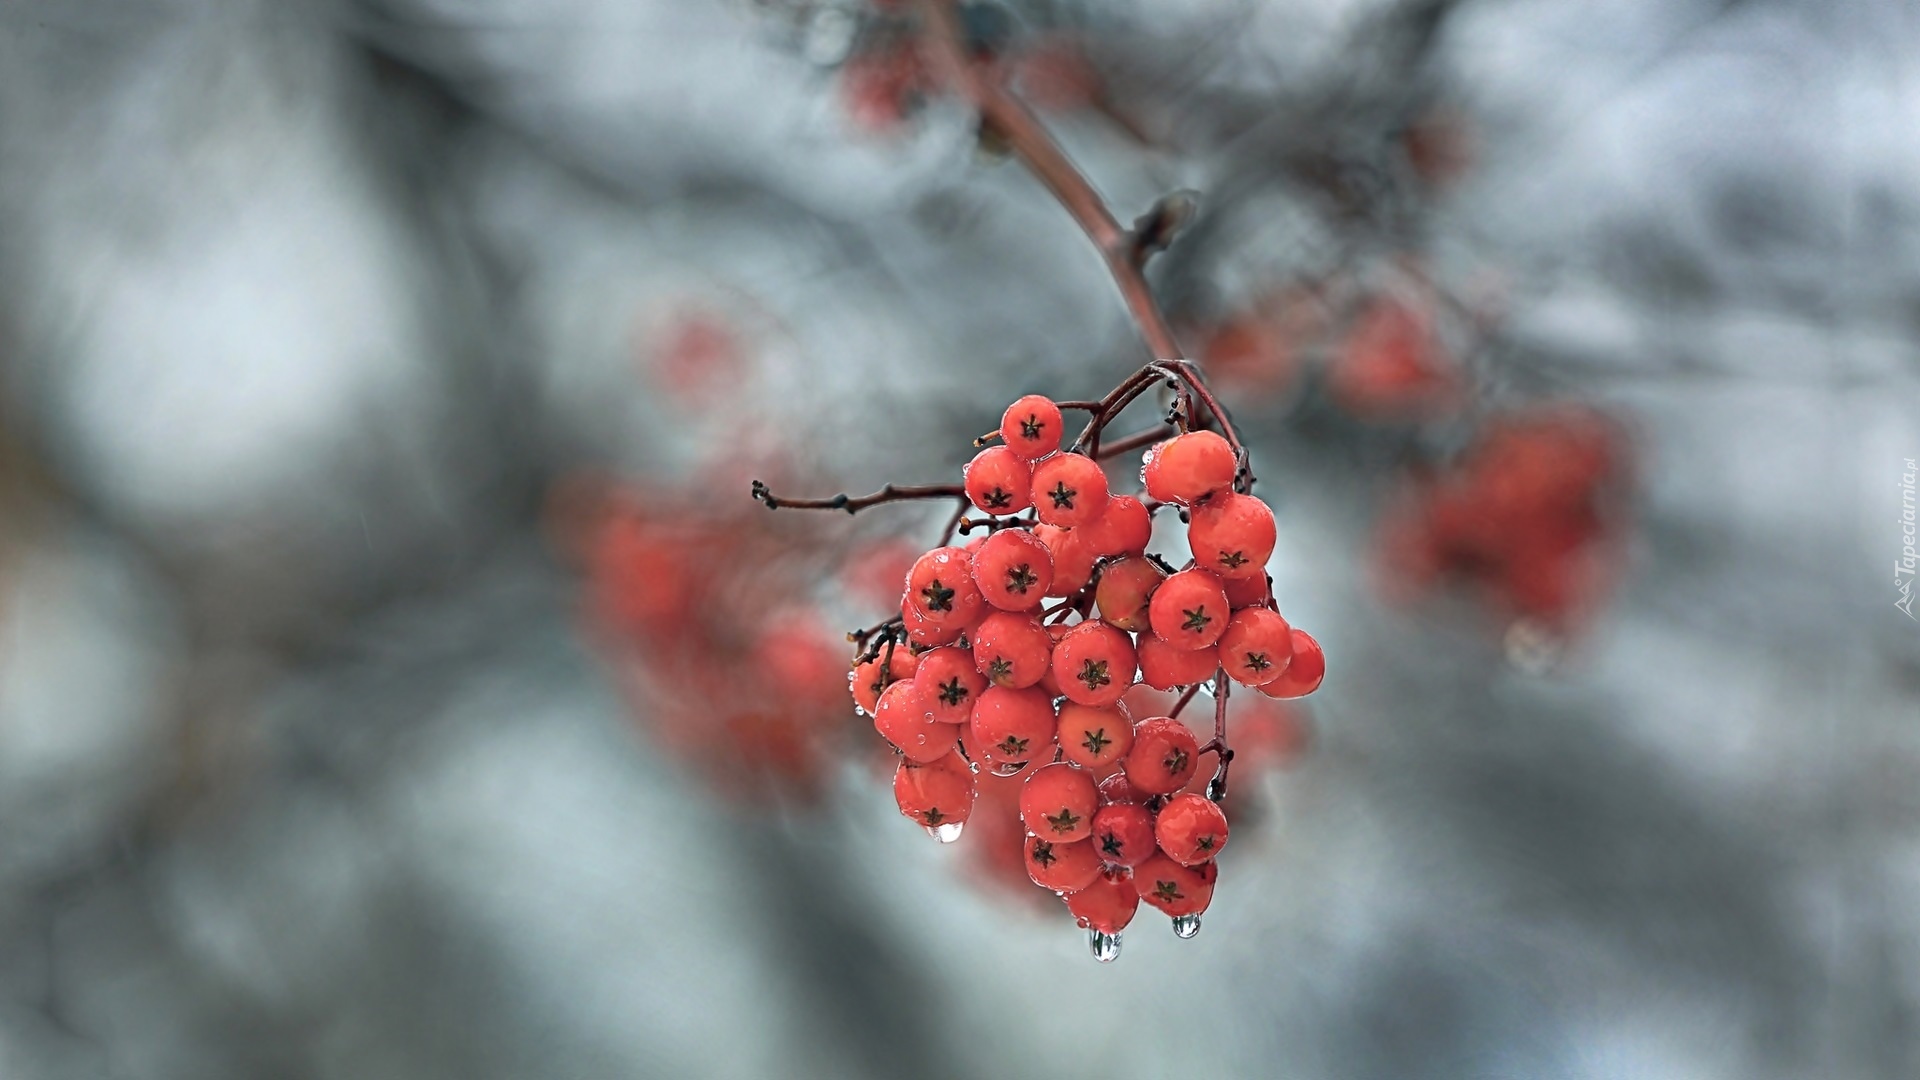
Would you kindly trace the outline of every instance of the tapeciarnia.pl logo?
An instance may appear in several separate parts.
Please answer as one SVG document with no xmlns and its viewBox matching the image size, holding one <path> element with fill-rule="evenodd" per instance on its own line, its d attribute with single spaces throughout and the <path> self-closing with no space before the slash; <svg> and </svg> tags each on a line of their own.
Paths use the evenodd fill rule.
<svg viewBox="0 0 1920 1080">
<path fill-rule="evenodd" d="M 1904 460 L 1904 471 L 1902 475 L 1902 511 L 1901 518 L 1903 539 L 1902 556 L 1895 564 L 1895 583 L 1899 594 L 1895 605 L 1911 618 L 1920 621 L 1914 610 L 1914 586 L 1917 559 L 1916 550 L 1916 508 L 1915 499 L 1916 473 L 1920 471 L 1916 466 L 1916 459 L 1908 458 Z"/>
</svg>

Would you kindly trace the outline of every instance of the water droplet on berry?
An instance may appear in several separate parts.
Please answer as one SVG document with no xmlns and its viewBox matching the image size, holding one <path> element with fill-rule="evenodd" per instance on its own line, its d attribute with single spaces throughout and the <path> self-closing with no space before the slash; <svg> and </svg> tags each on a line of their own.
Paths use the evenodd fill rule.
<svg viewBox="0 0 1920 1080">
<path fill-rule="evenodd" d="M 951 822 L 943 825 L 925 827 L 925 831 L 939 843 L 946 844 L 956 841 L 962 834 L 964 823 L 960 822 Z"/>
<path fill-rule="evenodd" d="M 1003 762 L 994 764 L 992 768 L 993 775 L 1000 777 L 1008 777 L 1018 773 L 1027 767 L 1028 762 L 1008 763 Z"/>
<path fill-rule="evenodd" d="M 1197 935 L 1201 928 L 1201 917 L 1197 914 L 1174 916 L 1172 922 L 1173 931 L 1177 937 L 1184 940 L 1191 939 Z"/>
<path fill-rule="evenodd" d="M 1097 930 L 1089 930 L 1089 943 L 1092 954 L 1096 960 L 1102 963 L 1110 963 L 1117 959 L 1121 951 L 1122 937 L 1120 933 L 1107 934 Z"/>
</svg>

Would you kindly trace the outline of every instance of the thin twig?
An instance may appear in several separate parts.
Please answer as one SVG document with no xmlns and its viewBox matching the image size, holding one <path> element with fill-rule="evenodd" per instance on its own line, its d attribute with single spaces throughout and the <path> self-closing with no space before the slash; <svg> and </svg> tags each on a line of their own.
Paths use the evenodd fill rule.
<svg viewBox="0 0 1920 1080">
<path fill-rule="evenodd" d="M 954 484 L 919 485 L 915 486 L 888 484 L 878 491 L 868 495 L 855 498 L 842 493 L 826 498 L 793 498 L 777 496 L 761 481 L 752 481 L 752 497 L 766 505 L 770 510 L 783 508 L 845 510 L 849 515 L 877 505 L 912 500 L 946 498 L 965 498 L 965 486 Z"/>
</svg>

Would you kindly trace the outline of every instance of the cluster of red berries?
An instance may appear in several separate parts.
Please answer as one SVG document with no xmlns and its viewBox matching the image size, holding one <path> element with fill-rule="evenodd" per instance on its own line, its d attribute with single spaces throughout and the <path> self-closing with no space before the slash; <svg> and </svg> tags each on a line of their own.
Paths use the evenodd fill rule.
<svg viewBox="0 0 1920 1080">
<path fill-rule="evenodd" d="M 1380 564 L 1390 590 L 1410 597 L 1446 582 L 1476 588 L 1491 606 L 1511 618 L 1536 620 L 1560 634 L 1578 622 L 1610 584 L 1615 567 L 1625 491 L 1631 471 L 1627 439 L 1617 423 L 1591 408 L 1577 405 L 1543 405 L 1490 419 L 1456 460 L 1422 479 L 1383 526 Z"/>
<path fill-rule="evenodd" d="M 1093 456 L 1062 447 L 1060 407 L 1038 395 L 1021 398 L 1006 411 L 994 444 L 966 466 L 964 489 L 988 533 L 964 546 L 941 546 L 920 556 L 906 577 L 899 615 L 869 636 L 850 678 L 854 701 L 901 756 L 893 786 L 900 811 L 944 840 L 956 838 L 975 807 L 981 772 L 1003 777 L 1029 770 L 1018 800 L 1027 873 L 1035 883 L 1060 895 L 1107 960 L 1142 900 L 1176 919 L 1176 930 L 1189 937 L 1210 900 L 1229 825 L 1219 804 L 1231 751 L 1223 737 L 1227 679 L 1277 698 L 1301 697 L 1319 687 L 1326 667 L 1320 645 L 1275 610 L 1265 567 L 1277 541 L 1274 517 L 1263 501 L 1241 490 L 1242 457 L 1224 436 L 1204 429 L 1178 434 L 1148 449 L 1141 474 L 1147 500 L 1110 491 L 1106 471 Z M 1217 737 L 1205 745 L 1173 715 L 1133 717 L 1122 698 L 1139 683 L 1160 690 L 1213 684 Z M 1168 504 L 1183 509 L 1193 561 L 1178 571 L 1148 552 L 1153 511 Z M 1219 762 L 1208 794 L 1188 791 L 1207 752 Z"/>
</svg>

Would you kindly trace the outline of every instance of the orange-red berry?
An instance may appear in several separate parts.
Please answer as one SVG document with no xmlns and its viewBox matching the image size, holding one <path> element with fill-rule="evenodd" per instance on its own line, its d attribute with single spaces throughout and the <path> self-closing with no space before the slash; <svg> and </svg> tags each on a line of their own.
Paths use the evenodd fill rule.
<svg viewBox="0 0 1920 1080">
<path fill-rule="evenodd" d="M 1155 818 L 1154 833 L 1158 846 L 1169 858 L 1183 866 L 1192 866 L 1212 860 L 1225 847 L 1228 837 L 1228 824 L 1224 813 L 1218 805 L 1200 794 L 1182 793 L 1172 797 Z"/>
<path fill-rule="evenodd" d="M 1151 797 L 1135 789 L 1123 771 L 1118 771 L 1100 781 L 1097 787 L 1103 805 L 1118 804 L 1143 804 Z"/>
<path fill-rule="evenodd" d="M 1272 512 L 1263 501 L 1253 496 L 1223 492 L 1191 510 L 1188 537 L 1196 565 L 1208 569 L 1223 578 L 1264 578 L 1266 564 L 1273 552 L 1276 541 L 1276 526 Z"/>
<path fill-rule="evenodd" d="M 889 650 L 883 645 L 879 656 L 855 667 L 849 677 L 851 694 L 857 707 L 863 715 L 871 716 L 874 712 L 880 695 L 887 685 L 895 681 L 912 678 L 916 673 L 920 657 L 904 646 L 897 645 L 893 648 L 890 666 L 887 654 Z"/>
<path fill-rule="evenodd" d="M 1144 720 L 1136 727 L 1133 747 L 1123 760 L 1123 768 L 1133 788 L 1147 795 L 1167 794 L 1182 789 L 1194 775 L 1198 762 L 1198 743 L 1191 730 L 1177 720 L 1161 717 Z"/>
<path fill-rule="evenodd" d="M 968 745 L 986 765 L 1014 765 L 1052 755 L 1056 718 L 1052 701 L 1038 690 L 988 687 L 976 705 L 971 719 Z"/>
<path fill-rule="evenodd" d="M 1095 557 L 1109 557 L 1117 555 L 1142 555 L 1151 539 L 1152 527 L 1151 517 L 1138 498 L 1128 495 L 1112 495 L 1097 520 L 1079 527 L 1083 541 Z"/>
<path fill-rule="evenodd" d="M 1257 686 L 1282 677 L 1292 660 L 1293 650 L 1290 626 L 1282 616 L 1267 607 L 1244 608 L 1233 614 L 1219 644 L 1220 664 L 1230 678 L 1245 685 Z"/>
<path fill-rule="evenodd" d="M 983 619 L 973 632 L 973 655 L 977 670 L 996 686 L 1016 689 L 1034 686 L 1048 670 L 1054 641 L 1036 617 L 1024 613 L 996 612 Z"/>
<path fill-rule="evenodd" d="M 976 779 L 966 762 L 956 753 L 951 751 L 939 759 L 924 764 L 904 759 L 896 769 L 893 786 L 896 800 L 902 814 L 928 827 L 963 824 L 971 814 L 977 791 Z"/>
<path fill-rule="evenodd" d="M 1099 808 L 1093 817 L 1091 837 L 1097 853 L 1104 862 L 1115 865 L 1133 867 L 1150 858 L 1156 851 L 1154 816 L 1145 806 L 1132 802 L 1113 802 Z"/>
<path fill-rule="evenodd" d="M 1060 410 L 1050 399 L 1041 395 L 1027 395 L 1013 402 L 1003 415 L 1000 433 L 1006 447 L 1023 460 L 1032 461 L 1054 452 L 1060 446 L 1064 428 Z"/>
<path fill-rule="evenodd" d="M 1087 888 L 1101 874 L 1101 864 L 1090 840 L 1084 839 L 1069 842 L 1052 840 L 1041 836 L 1031 835 L 1026 839 L 1024 855 L 1029 876 L 1037 885 L 1058 892 L 1071 892 Z"/>
<path fill-rule="evenodd" d="M 1077 624 L 1064 635 L 1053 649 L 1052 666 L 1054 677 L 1064 696 L 1075 703 L 1091 706 L 1107 706 L 1117 702 L 1136 679 L 1137 663 L 1132 639 L 1124 633 L 1096 620 Z"/>
<path fill-rule="evenodd" d="M 978 621 L 986 606 L 972 577 L 972 554 L 959 547 L 940 547 L 927 552 L 916 561 L 906 580 L 905 605 L 935 627 L 967 627 Z"/>
<path fill-rule="evenodd" d="M 1154 561 L 1143 557 L 1125 557 L 1106 565 L 1102 570 L 1095 597 L 1099 618 L 1107 624 L 1128 632 L 1145 632 L 1151 629 L 1148 607 L 1152 595 L 1167 575 Z"/>
<path fill-rule="evenodd" d="M 1238 468 L 1235 453 L 1226 439 L 1211 431 L 1195 431 L 1174 437 L 1149 449 L 1143 460 L 1142 479 L 1149 496 L 1159 501 L 1191 505 L 1213 493 L 1231 487 Z"/>
<path fill-rule="evenodd" d="M 1134 883 L 1140 899 L 1170 916 L 1196 915 L 1202 913 L 1210 903 L 1215 873 L 1211 863 L 1196 867 L 1182 866 L 1162 853 L 1153 856 L 1134 869 Z"/>
<path fill-rule="evenodd" d="M 1062 762 L 1044 766 L 1031 774 L 1022 787 L 1019 801 L 1021 818 L 1030 833 L 1047 839 L 1064 842 L 1081 840 L 1091 835 L 1098 797 L 1094 780 L 1089 772 L 1070 764 Z"/>
<path fill-rule="evenodd" d="M 1118 703 L 1104 707 L 1085 706 L 1069 700 L 1059 707 L 1057 739 L 1066 760 L 1090 769 L 1103 770 L 1120 761 L 1131 748 L 1133 740 L 1133 724 L 1124 706 Z"/>
<path fill-rule="evenodd" d="M 941 723 L 960 724 L 969 722 L 974 704 L 989 682 L 977 669 L 973 655 L 969 651 L 956 646 L 946 646 L 930 650 L 921 656 L 914 678 L 923 702 L 934 720 Z"/>
<path fill-rule="evenodd" d="M 1230 606 L 1234 610 L 1255 606 L 1266 606 L 1272 598 L 1270 577 L 1263 573 L 1258 575 L 1222 578 L 1222 585 Z"/>
<path fill-rule="evenodd" d="M 1015 514 L 1031 506 L 1032 471 L 1030 464 L 1007 446 L 994 446 L 983 450 L 970 461 L 963 471 L 964 487 L 968 497 L 976 508 L 989 515 L 1000 516 Z"/>
<path fill-rule="evenodd" d="M 1063 696 L 1061 688 L 1054 674 L 1049 655 L 1049 661 L 1046 670 L 1035 685 L 1048 694 L 1050 698 L 1058 698 Z M 1066 624 L 1055 623 L 1046 625 L 1046 631 L 1051 642 L 1050 649 L 1057 647 L 1058 641 L 1072 628 Z"/>
<path fill-rule="evenodd" d="M 988 536 L 974 554 L 972 568 L 975 581 L 982 596 L 990 606 L 1005 611 L 1030 611 L 1038 608 L 1052 586 L 1053 572 L 1052 554 L 1044 543 L 1031 532 L 1024 529 L 1003 529 Z"/>
<path fill-rule="evenodd" d="M 1097 556 L 1089 550 L 1079 530 L 1063 528 L 1042 523 L 1035 526 L 1032 531 L 1049 549 L 1052 559 L 1053 580 L 1047 596 L 1062 598 L 1073 595 L 1086 586 L 1091 579 Z"/>
<path fill-rule="evenodd" d="M 1144 634 L 1138 639 L 1136 651 L 1141 681 L 1157 690 L 1169 690 L 1199 683 L 1212 678 L 1219 666 L 1219 650 L 1207 648 L 1189 650 L 1178 648 L 1151 634 Z"/>
<path fill-rule="evenodd" d="M 1139 904 L 1139 894 L 1129 876 L 1122 872 L 1104 871 L 1085 888 L 1066 894 L 1064 899 L 1078 926 L 1108 934 L 1117 934 L 1131 922 Z"/>
<path fill-rule="evenodd" d="M 938 760 L 953 748 L 959 737 L 958 725 L 935 722 L 925 705 L 915 681 L 905 680 L 890 685 L 881 695 L 874 714 L 874 724 L 877 731 L 910 760 L 923 763 Z"/>
<path fill-rule="evenodd" d="M 1201 649 L 1215 644 L 1226 630 L 1231 610 L 1219 579 L 1205 569 L 1193 568 L 1173 574 L 1155 591 L 1150 604 L 1150 622 L 1155 635 L 1176 648 Z"/>
<path fill-rule="evenodd" d="M 1092 524 L 1104 513 L 1110 498 L 1106 476 L 1097 462 L 1081 453 L 1063 453 L 1042 460 L 1034 467 L 1031 494 L 1037 517 L 1041 522 L 1067 528 Z"/>
<path fill-rule="evenodd" d="M 1271 697 L 1285 699 L 1304 697 L 1318 688 L 1324 679 L 1326 668 L 1324 652 L 1318 642 L 1304 631 L 1293 627 L 1290 636 L 1292 650 L 1292 662 L 1279 678 L 1259 686 L 1261 692 Z"/>
</svg>

